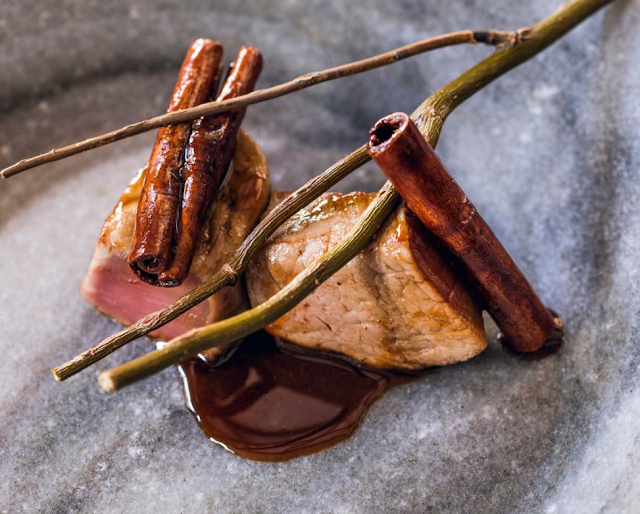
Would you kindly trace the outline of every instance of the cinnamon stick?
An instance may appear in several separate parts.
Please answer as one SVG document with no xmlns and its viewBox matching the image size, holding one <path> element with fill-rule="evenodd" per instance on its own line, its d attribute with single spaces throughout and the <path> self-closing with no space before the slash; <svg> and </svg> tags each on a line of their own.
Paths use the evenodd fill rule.
<svg viewBox="0 0 640 514">
<path fill-rule="evenodd" d="M 169 262 L 172 241 L 182 189 L 181 169 L 184 161 L 184 153 L 191 130 L 190 122 L 160 128 L 150 159 L 148 169 L 139 202 L 135 228 L 128 260 L 130 266 L 139 278 L 145 282 L 156 283 L 158 274 L 165 270 Z M 198 105 L 206 101 L 219 73 L 223 50 L 219 42 L 199 38 L 191 44 L 182 65 L 167 111 L 172 112 Z"/>
<path fill-rule="evenodd" d="M 542 348 L 561 325 L 543 304 L 498 239 L 459 186 L 410 118 L 405 113 L 396 113 L 379 120 L 371 130 L 367 149 L 370 155 L 397 189 L 409 207 L 452 255 L 470 286 L 500 328 L 508 345 L 517 352 L 531 352 Z"/>
<path fill-rule="evenodd" d="M 184 187 L 173 255 L 171 263 L 159 276 L 158 281 L 159 285 L 167 287 L 179 286 L 186 277 L 195 252 L 197 240 L 205 220 L 208 209 L 212 201 L 216 196 L 235 150 L 238 131 L 245 115 L 246 106 L 239 109 L 198 119 L 194 124 L 188 146 L 186 164 L 184 168 Z M 262 68 L 262 55 L 257 49 L 250 47 L 242 47 L 216 101 L 222 101 L 249 93 L 253 90 Z"/>
</svg>

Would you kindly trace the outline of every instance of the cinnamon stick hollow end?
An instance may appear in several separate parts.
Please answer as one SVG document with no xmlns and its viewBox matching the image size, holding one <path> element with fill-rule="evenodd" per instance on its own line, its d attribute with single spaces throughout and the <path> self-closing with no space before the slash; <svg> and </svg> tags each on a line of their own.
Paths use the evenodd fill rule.
<svg viewBox="0 0 640 514">
<path fill-rule="evenodd" d="M 557 337 L 561 322 L 550 313 L 498 239 L 459 186 L 410 118 L 405 113 L 394 113 L 378 121 L 371 130 L 367 148 L 370 155 L 396 188 L 408 206 L 448 252 L 470 288 L 493 318 L 503 334 L 505 342 L 514 350 L 521 353 L 537 351 Z"/>
<path fill-rule="evenodd" d="M 160 128 L 158 132 L 145 175 L 143 188 L 141 193 L 133 238 L 128 260 L 130 267 L 139 278 L 147 283 L 156 284 L 158 275 L 168 266 L 171 256 L 171 248 L 182 192 L 182 169 L 185 151 L 191 130 L 191 123 L 183 123 Z M 171 112 L 196 106 L 206 101 L 219 76 L 223 51 L 219 42 L 199 38 L 190 45 L 182 65 L 167 110 Z"/>
</svg>

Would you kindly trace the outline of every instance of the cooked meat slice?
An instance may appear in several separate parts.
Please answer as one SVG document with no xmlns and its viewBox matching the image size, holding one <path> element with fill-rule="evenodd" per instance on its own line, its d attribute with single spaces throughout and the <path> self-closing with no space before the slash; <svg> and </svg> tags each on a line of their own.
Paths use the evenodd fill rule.
<svg viewBox="0 0 640 514">
<path fill-rule="evenodd" d="M 371 366 L 404 370 L 418 370 L 430 366 L 445 365 L 469 359 L 481 352 L 487 345 L 481 312 L 454 270 L 436 247 L 423 226 L 405 206 L 400 206 L 381 228 L 374 240 L 358 255 L 294 309 L 267 327 L 271 334 L 309 348 L 338 352 Z M 354 225 L 375 195 L 362 193 L 326 194 L 292 218 L 276 232 L 252 262 L 245 277 L 252 306 L 263 302 L 287 284 L 310 263 L 338 243 Z M 281 200 L 282 195 L 275 193 L 272 197 L 272 205 Z"/>
<path fill-rule="evenodd" d="M 96 250 L 87 275 L 81 287 L 82 296 L 99 310 L 126 325 L 169 304 L 217 272 L 241 244 L 262 214 L 269 198 L 270 184 L 268 168 L 263 154 L 253 140 L 241 131 L 238 137 L 238 145 L 233 161 L 234 171 L 214 203 L 209 221 L 203 228 L 188 276 L 180 287 L 172 288 L 155 287 L 141 282 L 130 269 L 127 261 L 143 179 L 144 169 L 131 182 L 103 226 Z M 196 307 L 154 332 L 153 336 L 168 340 L 186 331 L 227 317 L 244 309 L 248 304 L 243 284 L 239 282 L 236 286 L 225 288 Z"/>
</svg>

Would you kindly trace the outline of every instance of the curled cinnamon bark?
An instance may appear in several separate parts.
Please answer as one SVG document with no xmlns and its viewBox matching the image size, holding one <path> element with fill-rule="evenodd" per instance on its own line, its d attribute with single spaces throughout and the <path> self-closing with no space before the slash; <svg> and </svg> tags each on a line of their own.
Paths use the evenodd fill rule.
<svg viewBox="0 0 640 514">
<path fill-rule="evenodd" d="M 194 124 L 188 146 L 186 164 L 184 170 L 184 191 L 176 235 L 176 242 L 171 264 L 159 275 L 158 284 L 167 287 L 179 286 L 187 275 L 195 252 L 197 240 L 205 220 L 208 209 L 212 201 L 216 196 L 235 150 L 237 135 L 246 111 L 246 107 L 237 110 L 200 118 Z M 253 90 L 262 68 L 262 55 L 257 49 L 250 47 L 242 47 L 216 101 L 221 101 L 246 94 Z"/>
<path fill-rule="evenodd" d="M 191 130 L 191 123 L 183 123 L 159 129 L 149 163 L 144 185 L 138 206 L 137 218 L 128 260 L 129 264 L 138 277 L 145 282 L 156 283 L 158 274 L 166 268 L 169 262 L 172 241 L 182 189 L 181 169 L 184 161 L 184 153 Z M 171 112 L 195 106 L 206 101 L 219 73 L 223 50 L 219 42 L 199 38 L 191 44 L 182 65 L 167 111 Z"/>
<path fill-rule="evenodd" d="M 367 148 L 370 155 L 397 189 L 409 207 L 452 255 L 472 289 L 499 326 L 508 345 L 517 352 L 529 352 L 539 350 L 553 337 L 557 337 L 556 329 L 562 325 L 543 304 L 500 242 L 458 185 L 410 118 L 405 113 L 396 113 L 379 120 L 371 130 Z"/>
</svg>

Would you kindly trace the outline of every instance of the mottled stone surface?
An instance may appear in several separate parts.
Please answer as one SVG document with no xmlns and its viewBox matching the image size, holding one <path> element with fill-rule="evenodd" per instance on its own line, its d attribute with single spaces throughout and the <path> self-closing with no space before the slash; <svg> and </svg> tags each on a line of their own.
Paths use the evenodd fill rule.
<svg viewBox="0 0 640 514">
<path fill-rule="evenodd" d="M 525 363 L 501 351 L 493 334 L 489 349 L 471 362 L 439 370 L 389 393 L 373 407 L 355 437 L 327 451 L 285 463 L 267 464 L 240 459 L 205 440 L 185 408 L 177 372 L 171 370 L 111 396 L 99 393 L 94 369 L 62 384 L 54 383 L 48 370 L 118 328 L 83 302 L 77 291 L 90 260 L 100 225 L 131 175 L 149 155 L 152 133 L 48 166 L 0 184 L 0 419 L 0 513 L 201 512 L 374 513 L 378 512 L 635 513 L 640 503 L 640 263 L 640 102 L 640 1 L 619 0 L 557 44 L 468 101 L 447 121 L 438 151 L 549 305 L 564 314 L 568 343 L 560 354 L 546 360 Z M 266 64 L 261 86 L 271 85 L 301 73 L 373 54 L 429 35 L 460 28 L 516 28 L 541 18 L 557 8 L 558 0 L 523 2 L 474 0 L 367 2 L 269 0 L 113 1 L 25 0 L 0 3 L 0 165 L 162 112 L 188 41 L 201 35 L 223 40 L 229 58 L 241 43 L 263 48 Z M 364 141 L 368 127 L 378 118 L 394 110 L 411 110 L 428 94 L 490 51 L 479 47 L 449 49 L 251 108 L 246 124 L 268 155 L 277 187 L 294 188 Z M 343 182 L 341 189 L 375 190 L 384 179 L 370 164 Z M 100 363 L 100 370 L 146 351 L 149 344 L 141 340 Z"/>
</svg>

